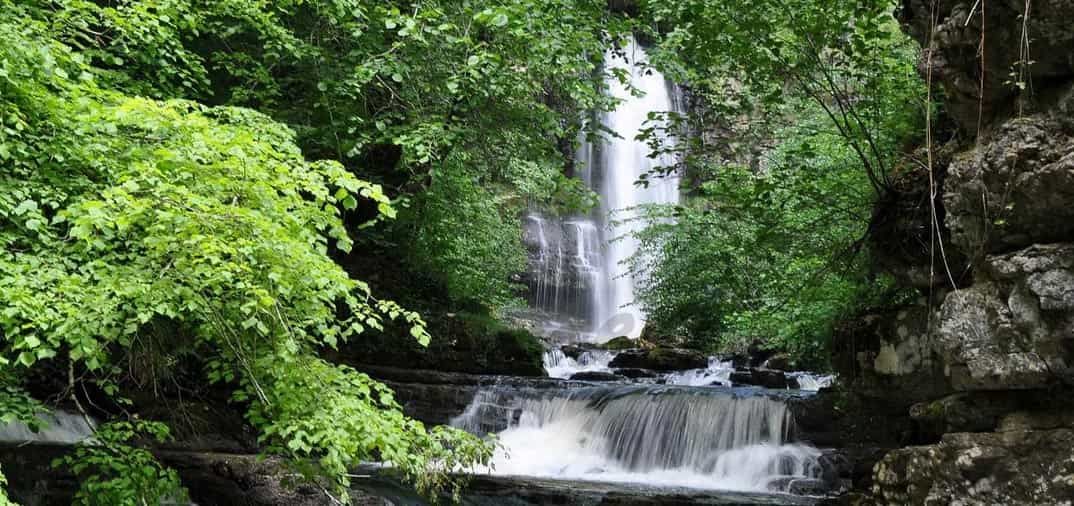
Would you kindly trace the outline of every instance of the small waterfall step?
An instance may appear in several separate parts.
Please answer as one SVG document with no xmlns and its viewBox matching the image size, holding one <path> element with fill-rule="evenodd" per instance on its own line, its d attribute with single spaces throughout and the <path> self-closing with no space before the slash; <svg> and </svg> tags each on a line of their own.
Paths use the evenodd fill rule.
<svg viewBox="0 0 1074 506">
<path fill-rule="evenodd" d="M 839 471 L 822 450 L 794 441 L 794 419 L 784 400 L 762 391 L 637 384 L 522 392 L 515 389 L 482 389 L 463 413 L 451 421 L 453 425 L 478 434 L 496 432 L 501 447 L 490 466 L 477 473 L 559 480 L 609 482 L 659 488 L 821 494 L 839 487 Z"/>
</svg>

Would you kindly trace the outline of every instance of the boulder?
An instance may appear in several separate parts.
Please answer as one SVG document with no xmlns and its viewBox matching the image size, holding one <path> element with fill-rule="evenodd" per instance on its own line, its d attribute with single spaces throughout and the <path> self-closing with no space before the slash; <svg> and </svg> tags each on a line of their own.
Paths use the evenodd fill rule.
<svg viewBox="0 0 1074 506">
<path fill-rule="evenodd" d="M 735 385 L 746 385 L 757 386 L 774 389 L 783 389 L 790 388 L 790 384 L 788 378 L 784 372 L 765 368 L 752 368 L 747 371 L 740 370 L 732 372 L 729 380 Z M 795 381 L 795 387 L 797 387 L 797 382 Z"/>
<path fill-rule="evenodd" d="M 798 478 L 790 481 L 787 486 L 786 492 L 794 495 L 817 496 L 824 495 L 832 491 L 829 485 L 822 480 L 805 478 Z"/>
<path fill-rule="evenodd" d="M 613 351 L 620 351 L 628 349 L 636 349 L 645 347 L 641 339 L 633 339 L 623 335 L 612 338 L 607 342 L 598 346 L 602 349 L 605 349 Z"/>
<path fill-rule="evenodd" d="M 616 356 L 609 364 L 611 368 L 633 368 L 648 369 L 656 371 L 672 371 L 705 368 L 708 364 L 708 358 L 696 351 L 676 348 L 656 348 L 651 350 L 631 350 L 625 351 Z"/>
<path fill-rule="evenodd" d="M 783 389 L 788 388 L 788 383 L 786 375 L 781 371 L 763 368 L 754 368 L 750 370 L 754 384 L 768 388 L 779 389 Z"/>
<path fill-rule="evenodd" d="M 642 344 L 639 340 L 630 338 L 626 336 L 618 336 L 600 345 L 600 348 L 613 351 L 618 351 L 642 348 Z"/>
<path fill-rule="evenodd" d="M 778 353 L 773 355 L 764 361 L 761 365 L 762 368 L 784 371 L 788 371 L 792 370 L 792 361 L 789 355 L 785 353 Z"/>
<path fill-rule="evenodd" d="M 730 374 L 729 379 L 732 385 L 753 385 L 753 378 L 752 373 L 748 370 L 735 370 Z"/>
<path fill-rule="evenodd" d="M 576 344 L 568 344 L 560 347 L 560 349 L 564 355 L 574 360 L 578 360 L 581 355 L 593 348 L 588 346 Z"/>
<path fill-rule="evenodd" d="M 617 374 L 604 371 L 584 371 L 573 374 L 569 379 L 575 381 L 606 382 L 624 381 L 627 377 Z"/>
</svg>

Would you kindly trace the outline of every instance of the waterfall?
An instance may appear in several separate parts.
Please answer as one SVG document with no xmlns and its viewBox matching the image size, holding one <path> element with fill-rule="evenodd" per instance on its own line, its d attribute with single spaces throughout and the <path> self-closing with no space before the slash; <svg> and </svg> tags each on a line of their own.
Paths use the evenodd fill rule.
<svg viewBox="0 0 1074 506">
<path fill-rule="evenodd" d="M 660 73 L 649 67 L 644 49 L 632 39 L 618 52 L 610 51 L 604 56 L 607 75 L 605 82 L 609 95 L 620 100 L 618 108 L 599 117 L 603 126 L 617 135 L 590 144 L 581 136 L 576 154 L 577 176 L 601 196 L 601 205 L 590 216 L 574 216 L 563 219 L 546 216 L 534 209 L 525 218 L 525 241 L 531 253 L 527 278 L 529 306 L 542 313 L 546 319 L 538 330 L 547 335 L 571 329 L 562 341 L 602 341 L 622 335 L 638 337 L 646 318 L 635 300 L 634 289 L 636 281 L 625 262 L 637 252 L 638 245 L 632 234 L 639 231 L 638 207 L 650 204 L 674 204 L 679 200 L 679 177 L 675 173 L 665 176 L 653 175 L 654 168 L 674 166 L 675 158 L 666 154 L 650 158 L 650 144 L 636 138 L 644 129 L 662 126 L 659 120 L 650 120 L 650 114 L 682 111 L 673 97 L 675 88 Z M 629 78 L 626 84 L 614 75 L 620 71 Z M 660 137 L 664 145 L 674 143 L 674 138 Z M 635 184 L 643 177 L 649 181 L 647 185 Z M 656 128 L 656 136 L 664 136 L 663 128 Z"/>
<path fill-rule="evenodd" d="M 823 473 L 819 450 L 807 445 L 791 443 L 793 419 L 785 403 L 763 396 L 741 397 L 728 393 L 686 387 L 626 386 L 578 389 L 529 395 L 515 391 L 490 389 L 479 392 L 468 410 L 451 422 L 456 426 L 478 433 L 499 431 L 498 439 L 502 446 L 486 471 L 497 474 L 699 488 L 764 492 L 782 492 L 792 480 L 819 478 Z"/>
<path fill-rule="evenodd" d="M 545 351 L 543 357 L 543 365 L 549 377 L 566 379 L 579 372 L 609 371 L 609 364 L 617 353 L 601 350 L 587 350 L 581 353 L 576 359 L 566 356 L 557 346 Z"/>
<path fill-rule="evenodd" d="M 610 69 L 624 71 L 629 77 L 629 82 L 624 84 L 610 72 L 606 82 L 610 95 L 622 101 L 618 107 L 603 117 L 604 126 L 620 135 L 601 145 L 599 171 L 602 177 L 599 192 L 601 196 L 601 216 L 608 231 L 602 264 L 605 270 L 603 280 L 605 284 L 597 295 L 608 301 L 598 305 L 604 310 L 596 318 L 598 335 L 612 337 L 619 335 L 634 337 L 640 335 L 645 318 L 634 297 L 635 280 L 625 262 L 637 252 L 638 242 L 632 235 L 644 226 L 638 219 L 638 206 L 649 204 L 673 204 L 679 201 L 679 176 L 675 173 L 656 178 L 653 169 L 673 166 L 676 160 L 666 155 L 650 158 L 651 150 L 649 144 L 636 138 L 644 128 L 654 126 L 649 121 L 651 113 L 677 112 L 678 108 L 672 98 L 673 87 L 659 72 L 649 67 L 645 51 L 632 38 L 622 50 L 625 61 L 609 51 L 605 60 Z M 648 177 L 648 185 L 635 184 L 644 176 Z M 641 97 L 631 93 L 631 88 L 641 91 Z M 618 328 L 609 326 L 612 321 Z M 664 139 L 669 144 L 673 139 Z"/>
</svg>

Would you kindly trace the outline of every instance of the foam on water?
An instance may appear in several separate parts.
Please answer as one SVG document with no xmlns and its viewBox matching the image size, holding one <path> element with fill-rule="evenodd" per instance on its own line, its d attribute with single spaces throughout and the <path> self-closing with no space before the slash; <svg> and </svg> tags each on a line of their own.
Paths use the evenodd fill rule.
<svg viewBox="0 0 1074 506">
<path fill-rule="evenodd" d="M 498 429 L 501 446 L 489 467 L 478 471 L 499 474 L 561 479 L 640 483 L 649 485 L 764 492 L 782 491 L 791 478 L 814 478 L 820 475 L 819 449 L 789 441 L 794 424 L 785 403 L 762 396 L 740 397 L 711 389 L 645 386 L 621 386 L 570 390 L 532 396 L 488 390 L 480 392 L 473 403 L 482 405 L 454 419 L 453 424 L 476 433 Z"/>
<path fill-rule="evenodd" d="M 666 381 L 667 384 L 692 386 L 710 386 L 714 385 L 731 386 L 730 375 L 735 369 L 730 361 L 722 361 L 717 357 L 710 357 L 708 367 L 704 369 L 696 369 L 672 373 L 667 376 Z"/>
<path fill-rule="evenodd" d="M 555 378 L 566 379 L 579 372 L 591 372 L 595 371 L 604 372 L 610 371 L 609 364 L 614 357 L 615 353 L 602 350 L 589 350 L 582 352 L 576 360 L 567 356 L 558 348 L 553 348 L 545 351 L 543 358 L 544 366 L 549 376 Z"/>
</svg>

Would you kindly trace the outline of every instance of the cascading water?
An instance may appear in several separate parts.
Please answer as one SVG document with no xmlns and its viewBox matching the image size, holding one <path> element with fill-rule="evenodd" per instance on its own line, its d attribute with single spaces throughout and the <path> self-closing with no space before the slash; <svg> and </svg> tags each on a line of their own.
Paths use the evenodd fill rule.
<svg viewBox="0 0 1074 506">
<path fill-rule="evenodd" d="M 648 66 L 644 50 L 632 39 L 618 52 L 609 51 L 605 58 L 608 69 L 606 83 L 609 94 L 620 101 L 618 107 L 600 118 L 605 127 L 618 135 L 592 144 L 583 139 L 576 155 L 579 177 L 601 196 L 601 204 L 593 215 L 556 219 L 532 210 L 525 218 L 525 239 L 530 251 L 528 279 L 530 307 L 548 316 L 551 321 L 544 323 L 539 330 L 548 335 L 570 327 L 577 332 L 562 339 L 569 341 L 602 341 L 621 335 L 636 337 L 640 334 L 645 318 L 634 297 L 635 274 L 631 273 L 626 262 L 637 251 L 638 245 L 633 235 L 641 225 L 637 219 L 639 206 L 650 204 L 673 204 L 679 201 L 679 176 L 673 172 L 665 176 L 654 175 L 654 169 L 673 166 L 676 160 L 670 155 L 650 156 L 650 144 L 636 138 L 645 128 L 653 128 L 664 146 L 675 143 L 659 122 L 650 120 L 650 114 L 680 112 L 673 87 L 660 73 Z M 616 73 L 628 75 L 628 83 L 621 82 Z M 645 185 L 635 184 L 644 177 L 649 182 Z"/>
<path fill-rule="evenodd" d="M 579 389 L 534 395 L 492 390 L 481 391 L 468 410 L 453 421 L 453 425 L 478 433 L 497 429 L 501 447 L 487 471 L 495 474 L 592 481 L 641 483 L 649 485 L 763 492 L 782 492 L 795 480 L 813 480 L 823 475 L 819 449 L 789 442 L 794 422 L 784 402 L 762 396 L 739 397 L 725 391 L 635 385 Z"/>
<path fill-rule="evenodd" d="M 663 167 L 673 167 L 676 161 L 672 156 L 662 155 L 651 158 L 650 144 L 637 138 L 644 128 L 655 126 L 649 121 L 652 113 L 680 112 L 676 101 L 672 100 L 674 87 L 658 72 L 650 67 L 643 49 L 632 38 L 623 49 L 625 60 L 612 53 L 606 54 L 606 62 L 613 71 L 605 81 L 611 96 L 621 101 L 620 105 L 603 118 L 605 126 L 620 135 L 602 144 L 600 151 L 600 175 L 601 213 L 608 231 L 603 260 L 605 287 L 596 295 L 608 301 L 597 305 L 604 312 L 596 315 L 595 320 L 600 326 L 596 333 L 603 336 L 626 335 L 633 338 L 640 335 L 645 318 L 641 309 L 634 301 L 635 274 L 630 273 L 626 262 L 638 250 L 638 242 L 633 236 L 643 225 L 638 219 L 639 206 L 650 204 L 676 204 L 679 200 L 679 175 L 674 171 L 665 176 L 655 177 L 654 170 Z M 617 70 L 629 76 L 628 84 L 610 76 Z M 666 145 L 673 143 L 674 139 L 664 137 L 661 142 Z M 648 184 L 635 184 L 644 176 Z M 614 321 L 619 328 L 609 328 L 608 323 Z M 632 93 L 632 89 L 641 91 L 640 97 Z"/>
<path fill-rule="evenodd" d="M 589 350 L 583 352 L 575 358 L 568 357 L 558 348 L 553 348 L 545 351 L 543 358 L 543 365 L 549 377 L 566 379 L 580 372 L 591 372 L 596 371 L 605 372 L 609 370 L 609 364 L 615 356 L 613 352 L 601 350 Z"/>
</svg>

